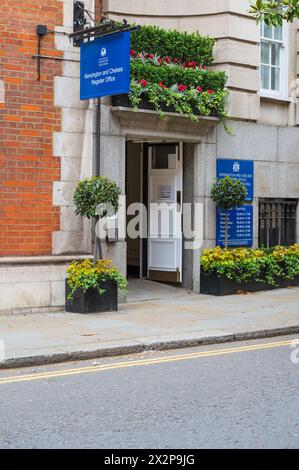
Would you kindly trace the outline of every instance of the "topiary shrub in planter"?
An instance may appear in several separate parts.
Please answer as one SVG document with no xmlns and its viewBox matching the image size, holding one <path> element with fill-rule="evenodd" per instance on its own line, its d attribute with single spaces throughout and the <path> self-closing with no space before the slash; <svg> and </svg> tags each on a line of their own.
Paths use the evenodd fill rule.
<svg viewBox="0 0 299 470">
<path fill-rule="evenodd" d="M 204 250 L 201 259 L 201 293 L 213 295 L 225 295 L 234 294 L 239 291 L 252 292 L 291 286 L 299 286 L 299 244 L 288 247 L 277 246 L 272 249 L 249 249 L 245 248 L 225 249 L 218 247 L 212 249 Z"/>
<path fill-rule="evenodd" d="M 67 268 L 66 289 L 66 310 L 70 312 L 79 313 L 92 313 L 106 311 L 117 310 L 117 288 L 126 290 L 127 281 L 122 276 L 117 267 L 113 266 L 111 261 L 106 259 L 102 259 L 101 240 L 97 236 L 94 245 L 94 260 L 86 259 L 82 261 L 75 261 Z M 118 202 L 121 191 L 117 184 L 106 177 L 95 176 L 83 180 L 78 183 L 74 195 L 74 201 L 76 209 L 76 214 L 93 219 L 93 230 L 95 229 L 95 225 L 101 217 L 114 215 L 118 208 Z"/>
<path fill-rule="evenodd" d="M 116 311 L 118 307 L 117 289 L 119 288 L 126 291 L 127 286 L 127 282 L 110 260 L 98 260 L 95 264 L 89 258 L 82 261 L 75 261 L 67 268 L 66 289 L 66 311 L 77 313 L 93 313 L 105 311 Z"/>
<path fill-rule="evenodd" d="M 225 248 L 229 247 L 228 246 L 228 211 L 237 207 L 241 206 L 245 200 L 247 192 L 246 186 L 242 182 L 237 179 L 227 176 L 221 179 L 217 179 L 213 185 L 211 191 L 211 197 L 214 202 L 216 202 L 217 206 L 225 210 L 226 217 L 225 218 Z"/>
<path fill-rule="evenodd" d="M 121 191 L 119 187 L 115 182 L 104 176 L 92 176 L 94 177 L 86 178 L 79 182 L 75 190 L 74 196 L 73 200 L 76 208 L 75 213 L 89 219 L 92 218 L 95 225 L 102 217 L 114 215 L 117 210 L 118 210 L 119 198 Z M 102 253 L 100 239 L 96 237 L 96 241 L 94 247 L 94 259 L 95 263 L 99 258 L 102 258 Z M 101 213 L 97 211 L 98 208 L 102 208 Z"/>
</svg>

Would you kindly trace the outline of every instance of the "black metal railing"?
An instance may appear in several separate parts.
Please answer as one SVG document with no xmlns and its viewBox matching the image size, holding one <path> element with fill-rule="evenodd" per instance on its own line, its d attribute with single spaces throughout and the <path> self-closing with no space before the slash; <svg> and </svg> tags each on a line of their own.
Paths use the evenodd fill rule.
<svg viewBox="0 0 299 470">
<path fill-rule="evenodd" d="M 259 201 L 259 246 L 271 247 L 277 245 L 290 245 L 296 242 L 296 214 L 298 201 L 287 199 L 264 199 Z"/>
</svg>

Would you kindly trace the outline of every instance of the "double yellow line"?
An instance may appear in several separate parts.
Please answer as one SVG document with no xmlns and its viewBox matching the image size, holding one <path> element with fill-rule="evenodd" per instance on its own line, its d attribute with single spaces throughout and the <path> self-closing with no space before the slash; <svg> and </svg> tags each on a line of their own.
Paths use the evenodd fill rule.
<svg viewBox="0 0 299 470">
<path fill-rule="evenodd" d="M 125 368 L 159 364 L 190 360 L 194 359 L 225 355 L 246 352 L 277 348 L 290 346 L 294 344 L 294 340 L 286 340 L 284 341 L 280 341 L 230 348 L 205 351 L 187 354 L 179 354 L 175 355 L 149 359 L 144 359 L 120 362 L 110 364 L 59 370 L 50 372 L 13 376 L 0 378 L 0 385 L 22 382 L 51 379 L 52 378 L 64 377 L 92 373 L 101 372 Z"/>
</svg>

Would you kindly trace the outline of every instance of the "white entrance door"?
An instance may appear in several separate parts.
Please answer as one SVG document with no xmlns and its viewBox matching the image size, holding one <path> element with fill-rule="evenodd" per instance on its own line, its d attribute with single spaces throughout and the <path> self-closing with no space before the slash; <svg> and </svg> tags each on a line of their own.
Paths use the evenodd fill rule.
<svg viewBox="0 0 299 470">
<path fill-rule="evenodd" d="M 156 281 L 175 282 L 182 282 L 182 179 L 182 144 L 170 144 L 157 144 L 149 146 L 148 159 L 149 179 L 148 200 L 149 204 L 148 215 L 149 215 L 148 226 L 149 233 L 148 240 L 148 278 Z"/>
</svg>

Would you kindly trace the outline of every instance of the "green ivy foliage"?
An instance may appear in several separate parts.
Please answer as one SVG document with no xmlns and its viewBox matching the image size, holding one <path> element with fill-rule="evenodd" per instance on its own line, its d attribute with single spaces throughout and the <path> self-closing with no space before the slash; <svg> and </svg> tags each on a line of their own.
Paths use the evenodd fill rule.
<svg viewBox="0 0 299 470">
<path fill-rule="evenodd" d="M 246 197 L 247 192 L 246 187 L 242 182 L 237 179 L 227 176 L 221 179 L 217 179 L 213 185 L 211 191 L 211 197 L 214 202 L 221 208 L 227 210 L 240 206 L 244 201 Z"/>
<path fill-rule="evenodd" d="M 175 86 L 162 88 L 159 84 L 149 82 L 145 88 L 138 81 L 132 81 L 129 95 L 129 99 L 133 109 L 137 110 L 144 94 L 163 119 L 165 114 L 164 109 L 169 108 L 175 112 L 180 113 L 194 121 L 198 121 L 198 117 L 195 113 L 195 111 L 202 116 L 212 116 L 216 114 L 218 116 L 229 133 L 230 131 L 226 123 L 227 117 L 224 106 L 224 101 L 226 94 L 226 90 L 219 90 L 212 94 L 205 92 L 200 93 L 193 87 L 183 92 L 179 92 Z"/>
<path fill-rule="evenodd" d="M 187 87 L 195 86 L 193 87 L 200 86 L 205 90 L 212 89 L 216 91 L 224 89 L 227 79 L 225 72 L 214 72 L 214 71 L 185 68 L 175 65 L 171 66 L 167 65 L 156 66 L 148 63 L 144 63 L 140 60 L 136 59 L 137 60 L 131 60 L 131 78 L 137 80 L 145 79 L 150 82 L 157 83 L 161 81 L 168 87 L 169 87 L 176 83 L 180 83 L 189 86 Z"/>
<path fill-rule="evenodd" d="M 194 61 L 207 66 L 211 64 L 213 59 L 213 53 L 214 39 L 207 37 L 201 36 L 197 33 L 191 33 L 181 32 L 174 30 L 165 30 L 155 26 L 143 26 L 140 30 L 131 34 L 131 46 L 137 53 L 153 53 L 158 55 L 169 56 L 175 58 L 180 58 L 184 61 Z"/>
<path fill-rule="evenodd" d="M 76 209 L 76 215 L 86 216 L 88 218 L 94 217 L 96 214 L 96 209 L 99 204 L 108 204 L 108 210 L 104 215 L 113 215 L 118 208 L 119 195 L 121 194 L 121 190 L 115 182 L 104 176 L 94 176 L 83 180 L 78 183 L 73 198 Z M 110 205 L 111 211 L 109 208 Z"/>
</svg>

